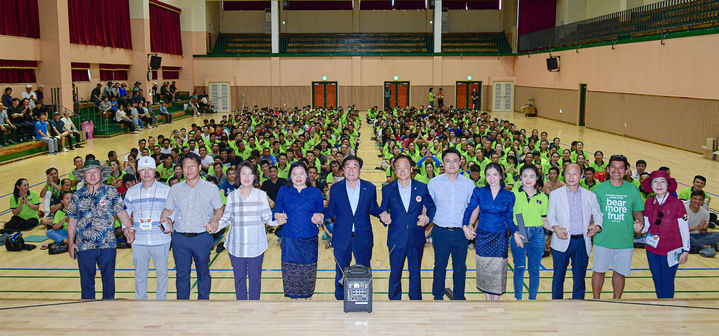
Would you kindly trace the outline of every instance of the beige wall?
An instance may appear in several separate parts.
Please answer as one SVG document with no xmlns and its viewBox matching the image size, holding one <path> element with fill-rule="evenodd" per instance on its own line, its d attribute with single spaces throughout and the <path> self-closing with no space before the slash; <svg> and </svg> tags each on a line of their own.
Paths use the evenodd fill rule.
<svg viewBox="0 0 719 336">
<path fill-rule="evenodd" d="M 206 87 L 210 81 L 227 81 L 233 87 L 243 88 L 249 100 L 296 105 L 307 104 L 307 99 L 311 99 L 309 88 L 312 81 L 319 81 L 326 75 L 328 81 L 338 81 L 338 94 L 339 104 L 345 105 L 354 103 L 363 108 L 382 104 L 382 86 L 385 81 L 392 81 L 396 74 L 400 81 L 410 81 L 410 104 L 415 105 L 426 104 L 426 92 L 429 87 L 444 88 L 447 105 L 455 103 L 454 82 L 465 80 L 468 74 L 487 85 L 495 78 L 513 77 L 513 57 L 445 57 L 420 56 L 416 57 L 277 57 L 245 58 L 196 58 L 194 62 L 194 87 Z M 235 93 L 233 99 L 233 107 L 238 108 L 241 101 Z M 300 91 L 307 87 L 308 97 L 301 97 Z M 279 87 L 292 87 L 294 91 L 281 91 Z M 260 93 L 252 90 L 260 90 L 262 95 L 258 98 L 251 93 Z"/>
<path fill-rule="evenodd" d="M 514 103 L 517 108 L 525 103 L 528 97 L 536 98 L 539 116 L 573 123 L 577 123 L 578 89 L 579 83 L 587 83 L 588 87 L 586 126 L 685 149 L 692 151 L 699 151 L 706 138 L 719 136 L 719 94 L 713 84 L 719 75 L 719 70 L 711 56 L 719 52 L 719 34 L 665 40 L 665 46 L 656 41 L 617 45 L 614 50 L 609 46 L 557 52 L 553 52 L 552 56 L 560 56 L 560 72 L 547 72 L 546 67 L 546 54 L 517 56 L 514 67 L 517 88 Z M 560 107 L 564 113 L 559 114 Z"/>
<path fill-rule="evenodd" d="M 384 10 L 369 11 L 349 10 L 317 11 L 304 11 L 300 10 L 286 11 L 280 10 L 280 33 L 307 33 L 396 32 L 432 33 L 432 26 L 429 22 L 433 19 L 433 10 L 400 10 L 396 11 Z M 449 32 L 501 32 L 503 29 L 500 10 L 462 10 L 448 12 Z M 264 33 L 265 19 L 265 11 L 221 11 L 221 33 Z"/>
</svg>

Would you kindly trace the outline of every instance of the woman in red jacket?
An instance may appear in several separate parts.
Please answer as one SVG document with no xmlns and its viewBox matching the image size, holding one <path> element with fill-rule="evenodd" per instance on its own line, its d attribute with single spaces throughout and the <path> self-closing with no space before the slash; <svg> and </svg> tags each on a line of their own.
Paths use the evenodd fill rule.
<svg viewBox="0 0 719 336">
<path fill-rule="evenodd" d="M 648 232 L 645 242 L 645 247 L 648 261 L 658 298 L 673 298 L 675 289 L 674 280 L 679 265 L 687 261 L 690 245 L 690 236 L 686 210 L 684 204 L 673 195 L 677 187 L 676 181 L 665 172 L 657 170 L 651 173 L 650 178 L 645 180 L 642 184 L 643 189 L 649 193 L 654 191 L 655 195 L 648 199 L 645 204 L 644 217 L 645 224 L 642 232 Z"/>
</svg>

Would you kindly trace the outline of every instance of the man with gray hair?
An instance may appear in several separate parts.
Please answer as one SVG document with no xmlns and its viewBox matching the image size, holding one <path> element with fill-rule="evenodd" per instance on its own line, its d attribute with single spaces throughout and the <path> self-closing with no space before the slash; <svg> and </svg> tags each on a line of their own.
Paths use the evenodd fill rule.
<svg viewBox="0 0 719 336">
<path fill-rule="evenodd" d="M 85 186 L 79 189 L 73 196 L 66 212 L 68 219 L 68 248 L 70 257 L 77 259 L 80 275 L 82 299 L 95 299 L 95 281 L 96 267 L 100 269 L 103 286 L 103 300 L 114 299 L 115 291 L 114 277 L 116 254 L 116 239 L 114 233 L 114 220 L 116 215 L 119 217 L 127 242 L 132 243 L 134 239 L 134 234 L 131 230 L 132 224 L 126 210 L 125 204 L 118 191 L 114 187 L 101 183 L 110 176 L 111 168 L 100 164 L 98 160 L 87 160 L 83 168 L 72 171 L 76 178 L 84 180 Z"/>
<path fill-rule="evenodd" d="M 135 267 L 135 293 L 136 299 L 147 299 L 147 281 L 150 259 L 153 259 L 157 279 L 156 290 L 156 298 L 161 301 L 166 299 L 168 280 L 168 270 L 167 266 L 170 243 L 170 230 L 163 230 L 160 221 L 162 212 L 165 206 L 170 187 L 155 180 L 156 163 L 151 156 L 144 156 L 137 161 L 137 171 L 142 183 L 137 184 L 127 190 L 124 200 L 128 212 L 132 217 L 132 227 L 135 237 L 132 249 L 133 263 Z"/>
</svg>

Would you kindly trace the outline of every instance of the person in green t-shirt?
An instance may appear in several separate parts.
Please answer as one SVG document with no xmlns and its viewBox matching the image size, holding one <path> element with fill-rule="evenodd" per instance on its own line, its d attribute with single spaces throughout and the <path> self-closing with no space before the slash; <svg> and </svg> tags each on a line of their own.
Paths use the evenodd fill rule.
<svg viewBox="0 0 719 336">
<path fill-rule="evenodd" d="M 41 199 L 37 193 L 29 190 L 29 184 L 26 179 L 22 178 L 16 181 L 13 192 L 9 202 L 12 215 L 10 221 L 6 222 L 4 226 L 5 230 L 13 232 L 29 230 L 33 228 L 39 224 L 39 217 L 38 210 L 40 209 Z"/>
<path fill-rule="evenodd" d="M 541 191 L 537 185 L 539 172 L 536 166 L 524 165 L 519 172 L 521 184 L 514 193 L 515 199 L 513 210 L 513 217 L 515 225 L 520 225 L 518 219 L 521 215 L 526 231 L 527 243 L 522 247 L 517 246 L 516 241 L 510 240 L 514 266 L 514 295 L 517 300 L 521 300 L 524 283 L 524 271 L 527 270 L 530 276 L 528 292 L 530 301 L 536 299 L 539 287 L 539 275 L 540 263 L 545 250 L 544 229 L 549 227 L 546 219 L 549 202 L 548 195 Z"/>
<path fill-rule="evenodd" d="M 61 192 L 61 200 L 62 208 L 55 213 L 53 220 L 53 224 L 51 229 L 47 230 L 46 235 L 56 243 L 67 243 L 67 239 L 68 235 L 67 229 L 69 220 L 65 212 L 71 200 L 72 196 L 72 192 Z"/>
<path fill-rule="evenodd" d="M 624 289 L 625 277 L 630 275 L 630 266 L 634 248 L 634 235 L 642 230 L 644 204 L 638 188 L 633 184 L 624 180 L 625 173 L 629 165 L 627 159 L 621 155 L 613 155 L 610 159 L 608 164 L 609 180 L 602 183 L 595 187 L 593 191 L 596 195 L 603 214 L 603 228 L 594 238 L 592 287 L 594 299 L 600 299 L 601 292 L 606 274 L 611 264 L 613 271 L 612 279 L 614 299 L 621 299 Z"/>
<path fill-rule="evenodd" d="M 696 175 L 693 180 L 691 187 L 682 190 L 678 195 L 678 199 L 683 201 L 687 201 L 691 199 L 692 192 L 697 191 L 702 191 L 705 197 L 703 207 L 708 209 L 710 204 L 711 198 L 709 194 L 703 190 L 706 184 L 706 178 L 701 175 Z"/>
</svg>

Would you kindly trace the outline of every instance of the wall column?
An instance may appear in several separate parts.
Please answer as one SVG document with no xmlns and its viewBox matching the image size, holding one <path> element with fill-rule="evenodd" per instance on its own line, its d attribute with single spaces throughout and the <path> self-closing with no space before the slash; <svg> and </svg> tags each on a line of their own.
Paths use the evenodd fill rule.
<svg viewBox="0 0 719 336">
<path fill-rule="evenodd" d="M 43 1 L 39 9 L 40 34 L 41 38 L 40 59 L 38 70 L 38 84 L 45 84 L 44 99 L 45 104 L 51 104 L 51 88 L 60 87 L 60 104 L 69 109 L 73 109 L 72 92 L 72 83 L 70 54 L 68 0 L 56 0 L 54 1 Z"/>
<path fill-rule="evenodd" d="M 442 49 L 441 41 L 442 31 L 442 0 L 435 0 L 434 16 L 433 25 L 434 48 L 433 53 L 441 53 Z"/>
<path fill-rule="evenodd" d="M 279 49 L 279 0 L 272 0 L 271 3 L 271 52 L 274 54 L 278 54 L 280 50 Z"/>
</svg>

